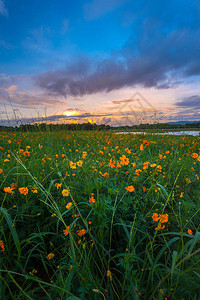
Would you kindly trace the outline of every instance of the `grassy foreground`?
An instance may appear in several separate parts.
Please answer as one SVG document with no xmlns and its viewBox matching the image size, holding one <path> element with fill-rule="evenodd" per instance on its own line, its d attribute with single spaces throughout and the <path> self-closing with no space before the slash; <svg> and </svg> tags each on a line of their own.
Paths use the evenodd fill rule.
<svg viewBox="0 0 200 300">
<path fill-rule="evenodd" d="M 0 299 L 92 299 L 200 299 L 200 186 L 199 182 L 200 172 L 200 138 L 188 136 L 118 135 L 106 132 L 65 132 L 15 133 L 0 133 L 0 194 L 1 198 L 0 215 Z"/>
</svg>

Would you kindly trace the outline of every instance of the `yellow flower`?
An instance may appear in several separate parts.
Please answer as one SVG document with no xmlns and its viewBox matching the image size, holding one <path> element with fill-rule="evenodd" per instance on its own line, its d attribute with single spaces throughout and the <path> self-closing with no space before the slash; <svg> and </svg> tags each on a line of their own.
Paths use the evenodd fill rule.
<svg viewBox="0 0 200 300">
<path fill-rule="evenodd" d="M 155 162 L 154 164 L 150 164 L 150 167 L 156 167 L 156 166 Z"/>
<path fill-rule="evenodd" d="M 83 163 L 82 159 L 81 161 L 80 159 L 76 164 L 78 165 L 76 166 L 82 167 Z"/>
<path fill-rule="evenodd" d="M 162 166 L 161 165 L 157 165 L 157 169 L 161 170 L 162 168 Z"/>
<path fill-rule="evenodd" d="M 38 190 L 37 189 L 33 189 L 32 191 L 31 189 L 32 193 L 38 193 Z"/>
<path fill-rule="evenodd" d="M 54 258 L 55 254 L 53 253 L 49 253 L 47 256 L 48 259 L 50 260 Z"/>
<path fill-rule="evenodd" d="M 72 202 L 69 202 L 66 206 L 67 209 L 71 209 L 69 208 L 73 205 Z"/>
<path fill-rule="evenodd" d="M 191 182 L 190 178 L 186 178 L 185 180 L 187 184 L 191 183 Z"/>
<path fill-rule="evenodd" d="M 65 189 L 62 190 L 62 195 L 65 196 L 69 196 L 69 190 Z"/>
<path fill-rule="evenodd" d="M 69 161 L 70 167 L 72 169 L 76 169 L 76 163 L 74 163 L 71 161 Z"/>
</svg>

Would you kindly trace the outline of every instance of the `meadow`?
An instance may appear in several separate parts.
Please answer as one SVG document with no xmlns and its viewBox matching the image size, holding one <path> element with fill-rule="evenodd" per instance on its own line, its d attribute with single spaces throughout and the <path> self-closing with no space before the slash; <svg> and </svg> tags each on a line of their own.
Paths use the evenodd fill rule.
<svg viewBox="0 0 200 300">
<path fill-rule="evenodd" d="M 111 132 L 91 131 L 62 131 L 58 132 L 0 132 L 0 194 L 1 198 L 0 215 L 0 299 L 84 299 L 157 299 L 200 299 L 200 145 L 200 137 L 163 135 L 117 135 Z"/>
</svg>

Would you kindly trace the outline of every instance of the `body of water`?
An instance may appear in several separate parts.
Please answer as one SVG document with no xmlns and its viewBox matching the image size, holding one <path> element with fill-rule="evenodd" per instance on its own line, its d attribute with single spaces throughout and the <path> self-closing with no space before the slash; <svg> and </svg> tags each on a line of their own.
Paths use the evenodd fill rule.
<svg viewBox="0 0 200 300">
<path fill-rule="evenodd" d="M 166 132 L 159 133 L 149 132 L 118 132 L 115 134 L 130 134 L 128 133 L 133 134 L 149 134 L 164 135 L 176 135 L 178 136 L 185 135 L 200 136 L 200 131 L 177 131 L 171 132 L 173 131 L 170 131 Z"/>
</svg>

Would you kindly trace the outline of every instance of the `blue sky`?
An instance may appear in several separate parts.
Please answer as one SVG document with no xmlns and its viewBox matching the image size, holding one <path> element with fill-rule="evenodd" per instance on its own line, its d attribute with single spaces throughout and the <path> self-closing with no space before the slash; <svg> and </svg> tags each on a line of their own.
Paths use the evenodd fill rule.
<svg viewBox="0 0 200 300">
<path fill-rule="evenodd" d="M 200 89 L 199 85 L 200 73 L 200 1 L 178 0 L 174 1 L 110 0 L 71 1 L 67 0 L 19 0 L 0 0 L 0 113 L 1 119 L 13 119 L 13 108 L 27 121 L 36 115 L 42 118 L 47 117 L 59 122 L 86 121 L 90 118 L 96 119 L 100 123 L 121 124 L 125 122 L 134 123 L 148 122 L 155 121 L 155 111 L 158 122 L 186 120 L 200 120 Z"/>
</svg>

